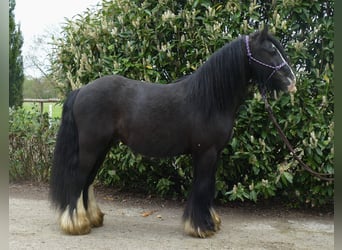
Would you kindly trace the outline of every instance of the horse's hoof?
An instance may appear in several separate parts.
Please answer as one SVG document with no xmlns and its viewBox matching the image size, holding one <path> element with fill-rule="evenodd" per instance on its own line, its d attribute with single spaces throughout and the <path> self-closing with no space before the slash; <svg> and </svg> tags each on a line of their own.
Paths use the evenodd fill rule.
<svg viewBox="0 0 342 250">
<path fill-rule="evenodd" d="M 59 218 L 60 227 L 64 233 L 74 235 L 79 235 L 88 234 L 91 230 L 91 223 L 87 216 L 87 213 L 84 207 L 83 202 L 83 194 L 82 192 L 77 202 L 77 207 L 72 210 L 69 209 L 69 204 Z"/>
<path fill-rule="evenodd" d="M 197 218 L 207 218 L 206 221 L 201 221 L 203 222 L 194 219 L 190 217 L 183 217 L 184 223 L 184 229 L 185 233 L 191 236 L 196 237 L 204 238 L 209 237 L 215 234 L 215 232 L 219 231 L 220 229 L 221 224 L 221 220 L 215 210 L 211 207 L 208 212 L 207 216 L 203 215 L 197 215 Z"/>
<path fill-rule="evenodd" d="M 191 236 L 201 238 L 206 238 L 211 236 L 215 234 L 216 230 L 217 229 L 210 230 L 208 229 L 204 230 L 199 227 L 194 227 L 190 220 L 186 220 L 184 223 L 184 229 L 185 233 Z"/>
<path fill-rule="evenodd" d="M 215 231 L 221 230 L 220 229 L 221 224 L 221 220 L 220 218 L 216 212 L 212 207 L 210 210 L 210 213 L 213 221 L 215 225 Z"/>
<path fill-rule="evenodd" d="M 81 235 L 88 234 L 91 230 L 91 224 L 89 220 L 85 214 L 76 216 L 75 209 L 72 218 L 71 218 L 68 209 L 61 215 L 60 220 L 60 226 L 62 231 L 67 234 L 76 235 Z"/>
<path fill-rule="evenodd" d="M 92 227 L 99 227 L 103 226 L 104 214 L 105 213 L 102 213 L 100 209 L 97 208 L 96 213 L 94 214 L 87 213 L 87 216 L 89 219 Z"/>
</svg>

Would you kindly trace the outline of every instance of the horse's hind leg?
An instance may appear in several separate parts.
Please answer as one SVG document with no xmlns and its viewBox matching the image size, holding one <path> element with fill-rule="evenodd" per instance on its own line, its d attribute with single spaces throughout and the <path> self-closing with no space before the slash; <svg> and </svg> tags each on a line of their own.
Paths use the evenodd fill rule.
<svg viewBox="0 0 342 250">
<path fill-rule="evenodd" d="M 88 188 L 87 195 L 88 198 L 86 212 L 87 210 L 87 218 L 88 218 L 90 222 L 92 227 L 99 227 L 103 225 L 103 220 L 104 214 L 100 209 L 96 201 L 95 197 L 93 184 L 91 184 Z"/>
<path fill-rule="evenodd" d="M 87 213 L 87 216 L 90 222 L 92 227 L 99 227 L 103 225 L 103 219 L 104 215 L 96 202 L 94 190 L 93 183 L 94 180 L 98 170 L 102 164 L 107 153 L 109 149 L 109 146 L 108 148 L 103 150 L 102 155 L 97 158 L 95 167 L 94 167 L 92 171 L 88 177 L 87 183 L 83 191 L 84 195 L 83 198 Z"/>
<path fill-rule="evenodd" d="M 86 205 L 85 200 L 88 200 L 88 191 L 84 193 L 84 188 L 86 181 L 87 174 L 81 167 L 77 170 L 78 174 L 70 179 L 67 192 L 68 199 L 68 203 L 63 212 L 62 210 L 59 219 L 59 223 L 62 231 L 68 234 L 77 235 L 88 234 L 91 230 L 91 222 L 89 219 Z"/>
<path fill-rule="evenodd" d="M 70 202 L 68 206 L 62 214 L 60 218 L 60 225 L 63 231 L 69 234 L 85 234 L 89 233 L 92 227 L 97 227 L 103 225 L 103 217 L 104 215 L 99 208 L 96 202 L 92 183 L 96 175 L 98 169 L 102 163 L 109 147 L 109 140 L 97 140 L 88 136 L 83 138 L 81 133 L 80 135 L 79 146 L 79 166 L 77 170 L 78 173 L 74 176 L 74 182 L 70 185 L 71 187 L 69 191 L 70 197 Z"/>
<path fill-rule="evenodd" d="M 194 167 L 194 174 L 193 187 L 186 206 L 183 217 L 184 225 L 184 229 L 186 233 L 192 236 L 204 238 L 212 235 L 220 229 L 221 220 L 212 206 L 215 192 L 215 185 L 216 163 L 218 154 L 215 149 L 210 149 L 202 154 L 193 155 Z"/>
</svg>

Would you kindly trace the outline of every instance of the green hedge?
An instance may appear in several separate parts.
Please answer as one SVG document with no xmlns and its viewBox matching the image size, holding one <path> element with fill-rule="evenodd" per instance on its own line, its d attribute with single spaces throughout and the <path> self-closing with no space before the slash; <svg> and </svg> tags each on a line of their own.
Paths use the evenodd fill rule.
<svg viewBox="0 0 342 250">
<path fill-rule="evenodd" d="M 41 114 L 37 107 L 34 106 L 30 109 L 25 108 L 9 109 L 9 176 L 10 181 L 27 180 L 42 182 L 47 182 L 49 178 L 49 174 L 51 165 L 56 134 L 59 123 L 59 119 L 51 119 L 48 117 L 48 113 Z"/>
<path fill-rule="evenodd" d="M 318 172 L 334 173 L 333 159 L 334 155 L 333 89 L 332 85 L 333 73 L 334 38 L 333 17 L 333 1 L 272 1 L 273 5 L 260 1 L 208 1 L 202 0 L 180 1 L 151 1 L 117 0 L 115 1 L 103 1 L 97 10 L 89 10 L 71 20 L 67 20 L 63 28 L 61 37 L 54 40 L 54 50 L 52 54 L 52 73 L 64 93 L 88 83 L 95 78 L 108 74 L 120 74 L 131 78 L 163 83 L 192 72 L 200 65 L 217 49 L 241 35 L 255 31 L 267 20 L 270 30 L 284 45 L 298 78 L 298 92 L 294 95 L 285 94 L 272 99 L 271 104 L 278 120 L 299 156 Z M 240 109 L 234 129 L 234 137 L 223 151 L 217 174 L 217 197 L 225 202 L 229 200 L 250 200 L 255 201 L 272 197 L 280 197 L 293 205 L 304 204 L 315 206 L 333 203 L 334 182 L 321 181 L 302 170 L 285 147 L 265 111 L 260 95 L 251 93 L 248 100 Z M 186 197 L 191 181 L 191 160 L 187 155 L 169 159 L 147 159 L 139 155 L 134 156 L 124 145 L 119 145 L 110 152 L 99 175 L 99 180 L 107 184 L 168 196 Z"/>
</svg>

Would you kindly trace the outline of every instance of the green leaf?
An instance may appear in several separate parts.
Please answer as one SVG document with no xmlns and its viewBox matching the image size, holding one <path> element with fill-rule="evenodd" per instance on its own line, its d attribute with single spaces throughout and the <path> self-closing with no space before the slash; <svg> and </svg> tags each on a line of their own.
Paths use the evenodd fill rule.
<svg viewBox="0 0 342 250">
<path fill-rule="evenodd" d="M 293 175 L 292 174 L 288 172 L 284 172 L 283 175 L 289 183 L 293 183 Z"/>
</svg>

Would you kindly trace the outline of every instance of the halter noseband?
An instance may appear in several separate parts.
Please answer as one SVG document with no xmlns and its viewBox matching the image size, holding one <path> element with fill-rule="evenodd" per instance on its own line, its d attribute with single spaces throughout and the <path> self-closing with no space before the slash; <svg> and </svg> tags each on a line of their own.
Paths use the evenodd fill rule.
<svg viewBox="0 0 342 250">
<path fill-rule="evenodd" d="M 273 69 L 272 73 L 269 75 L 266 81 L 267 82 L 274 74 L 276 72 L 286 65 L 288 65 L 286 61 L 284 61 L 280 64 L 275 66 L 267 64 L 259 60 L 252 56 L 251 50 L 249 44 L 249 37 L 247 34 L 245 37 L 246 48 L 247 50 L 247 56 L 249 60 L 249 62 L 250 64 L 252 60 L 253 61 L 263 66 Z"/>
</svg>

